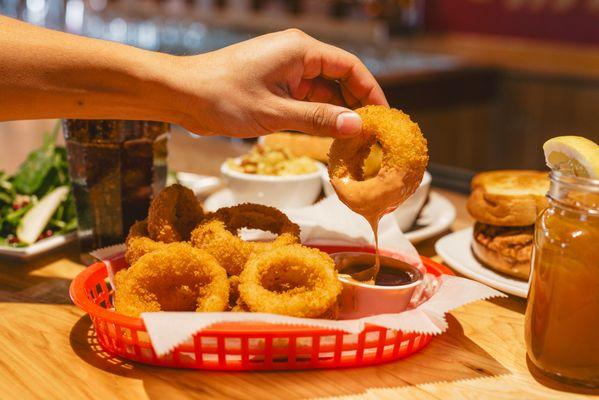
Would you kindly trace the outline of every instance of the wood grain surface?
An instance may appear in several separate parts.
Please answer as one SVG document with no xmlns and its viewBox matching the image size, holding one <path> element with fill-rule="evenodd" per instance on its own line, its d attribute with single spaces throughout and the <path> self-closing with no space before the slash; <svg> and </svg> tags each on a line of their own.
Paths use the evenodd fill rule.
<svg viewBox="0 0 599 400">
<path fill-rule="evenodd" d="M 429 399 L 491 399 L 556 399 L 586 397 L 583 392 L 534 377 L 527 365 L 524 342 L 524 317 L 525 301 L 516 297 L 474 303 L 457 309 L 448 316 L 449 329 L 418 354 L 402 361 L 366 368 L 288 372 L 233 373 L 168 369 L 136 364 L 109 356 L 98 346 L 89 318 L 69 301 L 67 292 L 70 280 L 83 269 L 76 246 L 71 245 L 56 252 L 25 262 L 0 259 L 0 399 L 121 399 L 219 398 L 226 399 L 292 399 L 337 397 L 377 399 L 416 398 Z M 245 151 L 245 145 L 232 145 L 220 139 L 199 140 L 183 135 L 174 135 L 171 147 L 171 165 L 178 169 L 201 173 L 216 173 L 222 158 Z M 458 217 L 452 229 L 459 229 L 472 224 L 464 209 L 465 197 L 451 192 L 437 191 L 451 199 L 458 211 Z M 421 254 L 433 256 L 434 237 L 417 246 Z"/>
</svg>

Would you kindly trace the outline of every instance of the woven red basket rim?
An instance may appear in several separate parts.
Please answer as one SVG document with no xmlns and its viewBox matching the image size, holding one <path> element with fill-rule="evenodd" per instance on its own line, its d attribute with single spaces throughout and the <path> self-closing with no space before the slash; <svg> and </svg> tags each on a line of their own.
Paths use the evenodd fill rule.
<svg viewBox="0 0 599 400">
<path fill-rule="evenodd" d="M 90 300 L 85 288 L 86 282 L 97 274 L 107 276 L 106 264 L 101 260 L 86 268 L 75 277 L 71 283 L 69 293 L 72 302 L 91 316 L 103 319 L 131 329 L 145 330 L 145 326 L 141 318 L 126 316 L 99 306 Z M 266 331 L 271 334 L 279 334 L 300 333 L 304 335 L 320 335 L 335 332 L 334 330 L 303 325 L 297 325 L 257 323 L 221 322 L 203 330 L 204 334 L 230 334 L 241 333 L 245 334 L 254 333 L 259 334 Z M 444 274 L 455 275 L 449 268 L 432 260 L 428 257 L 420 256 L 426 268 L 436 275 Z M 314 246 L 326 252 L 359 251 L 374 252 L 374 248 L 370 247 L 335 246 Z M 380 253 L 390 257 L 398 257 L 396 252 L 381 249 Z"/>
</svg>

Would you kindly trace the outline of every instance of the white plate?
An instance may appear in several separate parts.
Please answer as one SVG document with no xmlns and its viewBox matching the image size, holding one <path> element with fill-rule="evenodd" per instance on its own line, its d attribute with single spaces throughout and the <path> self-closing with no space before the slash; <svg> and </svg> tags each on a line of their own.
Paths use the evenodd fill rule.
<svg viewBox="0 0 599 400">
<path fill-rule="evenodd" d="M 466 228 L 443 237 L 435 243 L 435 249 L 438 255 L 451 267 L 465 276 L 483 283 L 489 286 L 502 291 L 519 297 L 526 298 L 528 291 L 528 283 L 499 274 L 481 265 L 474 256 L 471 250 L 472 228 Z"/>
<path fill-rule="evenodd" d="M 197 197 L 205 197 L 212 193 L 217 189 L 223 185 L 220 178 L 213 176 L 201 175 L 193 173 L 187 172 L 177 172 L 176 176 L 178 182 L 182 185 L 191 189 Z"/>
<path fill-rule="evenodd" d="M 447 230 L 453 223 L 456 217 L 456 210 L 452 203 L 445 197 L 438 193 L 431 191 L 428 200 L 417 219 L 416 225 L 415 229 L 404 232 L 407 239 L 413 243 L 417 243 L 435 236 Z"/>
<path fill-rule="evenodd" d="M 454 221 L 456 216 L 456 212 L 455 208 L 447 198 L 433 191 L 430 194 L 428 202 L 424 207 L 417 221 L 417 228 L 405 233 L 406 238 L 413 243 L 419 242 L 439 234 L 448 229 Z M 215 211 L 220 208 L 232 206 L 236 203 L 230 190 L 226 188 L 218 191 L 208 197 L 204 203 L 204 210 L 210 212 Z"/>
<path fill-rule="evenodd" d="M 24 247 L 18 247 L 0 246 L 0 256 L 4 256 L 23 259 L 39 255 L 45 252 L 55 249 L 75 240 L 77 236 L 76 232 L 72 232 L 65 235 L 59 235 L 44 239 L 31 245 Z"/>
<path fill-rule="evenodd" d="M 205 201 L 203 205 L 204 211 L 213 212 L 223 207 L 229 207 L 235 205 L 235 202 L 233 198 L 233 195 L 230 189 L 226 188 L 219 190 L 208 197 Z"/>
</svg>

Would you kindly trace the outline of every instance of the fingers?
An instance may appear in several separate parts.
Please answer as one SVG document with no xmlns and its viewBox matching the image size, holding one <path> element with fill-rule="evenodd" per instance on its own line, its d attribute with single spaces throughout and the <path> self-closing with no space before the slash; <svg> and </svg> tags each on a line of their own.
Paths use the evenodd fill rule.
<svg viewBox="0 0 599 400">
<path fill-rule="evenodd" d="M 338 84 L 332 81 L 327 80 L 323 78 L 318 77 L 311 80 L 303 79 L 293 94 L 293 97 L 297 100 L 305 100 L 313 102 L 328 103 L 341 106 L 351 105 L 345 101 Z"/>
<path fill-rule="evenodd" d="M 283 120 L 279 120 L 278 123 L 283 125 L 282 129 L 301 131 L 308 134 L 319 136 L 342 137 L 349 137 L 357 135 L 361 132 L 362 122 L 358 114 L 346 108 L 326 103 L 321 103 L 302 101 L 289 99 L 284 102 L 281 114 Z"/>
<path fill-rule="evenodd" d="M 320 76 L 330 80 L 334 80 L 338 81 L 342 88 L 342 92 L 346 103 L 355 107 L 368 104 L 389 105 L 382 90 L 374 77 L 362 62 L 354 55 L 341 49 L 313 40 L 315 41 L 306 47 L 306 52 L 304 56 L 304 70 L 303 79 L 309 80 Z"/>
</svg>

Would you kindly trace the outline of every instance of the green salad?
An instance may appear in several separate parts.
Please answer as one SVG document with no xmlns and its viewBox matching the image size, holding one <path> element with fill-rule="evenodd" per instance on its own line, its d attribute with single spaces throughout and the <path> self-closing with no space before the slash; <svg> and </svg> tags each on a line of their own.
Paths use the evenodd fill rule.
<svg viewBox="0 0 599 400">
<path fill-rule="evenodd" d="M 52 133 L 45 135 L 44 144 L 39 148 L 30 153 L 14 175 L 10 176 L 0 170 L 0 246 L 23 247 L 50 236 L 64 234 L 75 230 L 77 226 L 75 205 L 69 181 L 66 149 L 55 144 L 59 126 L 58 123 Z"/>
</svg>

